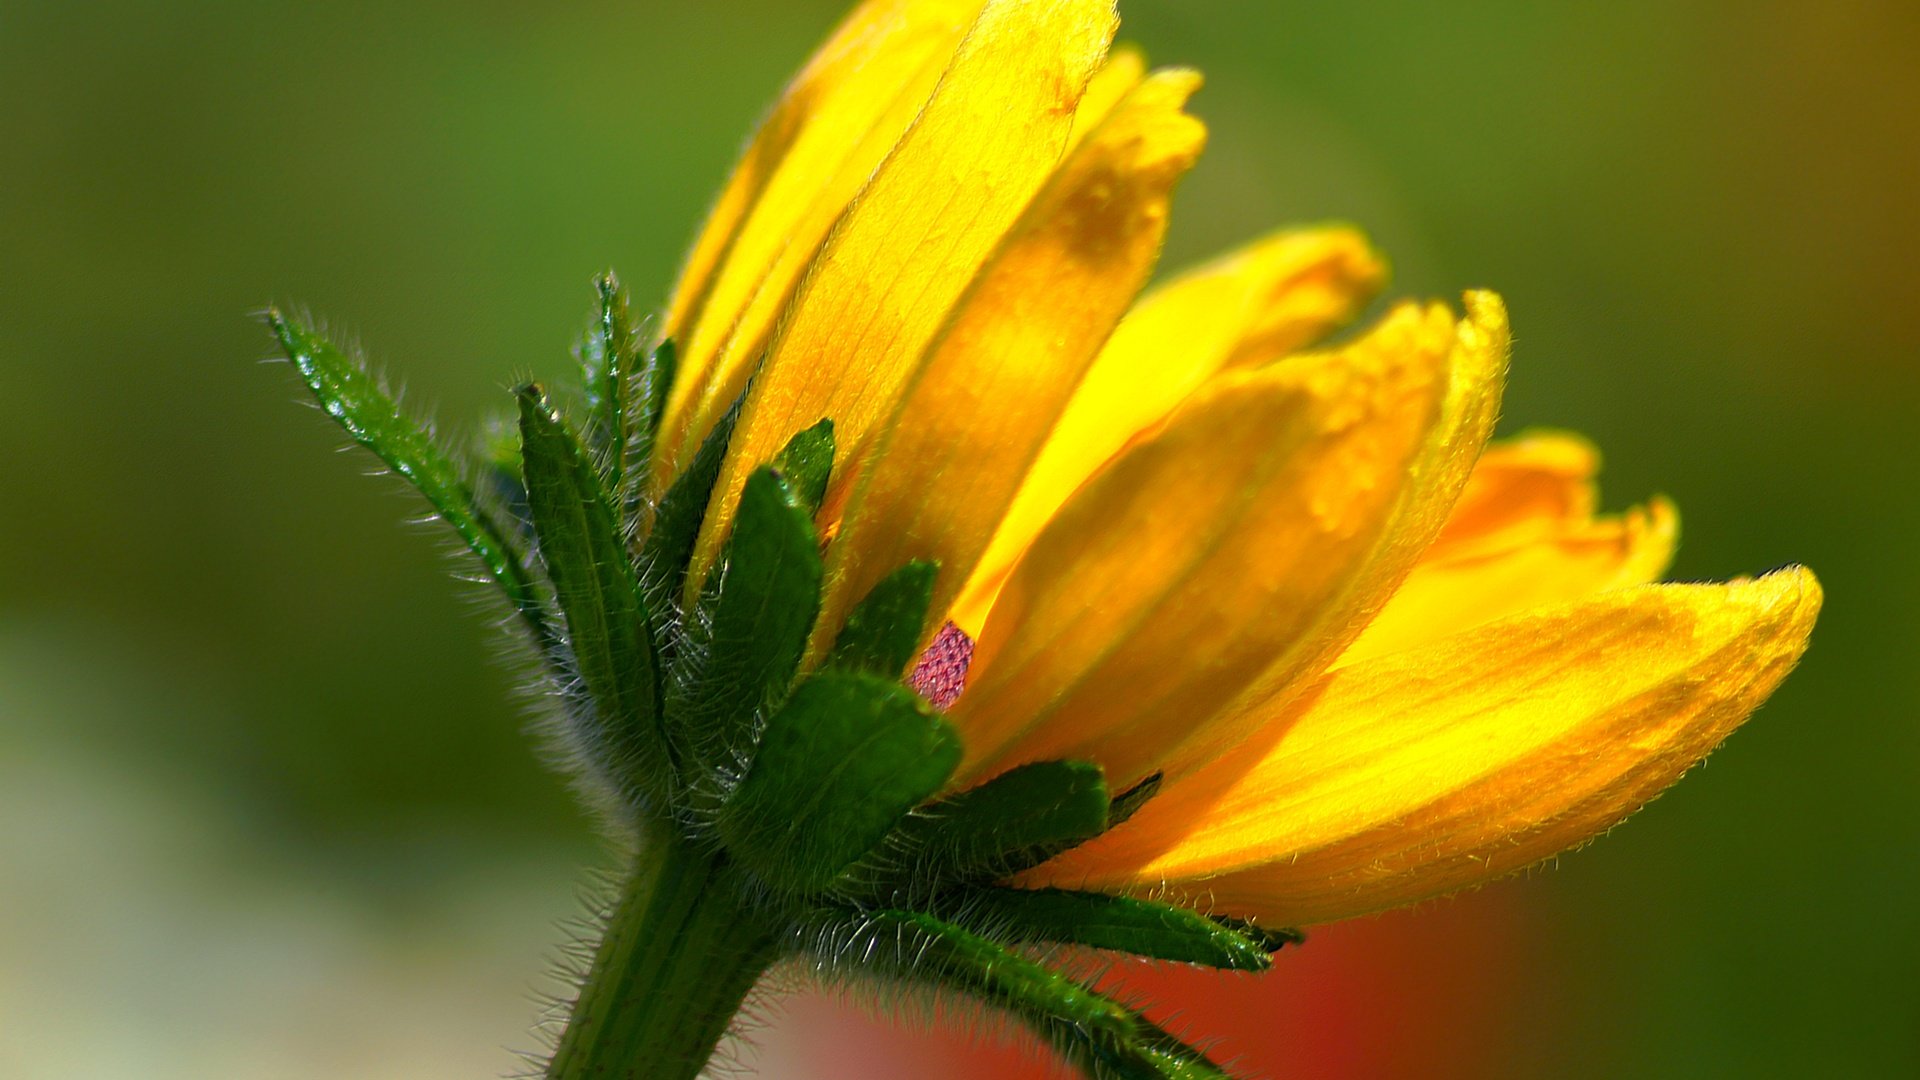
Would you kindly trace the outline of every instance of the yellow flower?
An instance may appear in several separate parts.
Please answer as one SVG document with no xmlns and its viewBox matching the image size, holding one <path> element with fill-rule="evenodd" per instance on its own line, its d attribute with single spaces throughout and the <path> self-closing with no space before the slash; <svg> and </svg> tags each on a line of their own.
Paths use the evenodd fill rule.
<svg viewBox="0 0 1920 1080">
<path fill-rule="evenodd" d="M 1024 875 L 1019 883 L 1171 895 L 1229 914 L 1300 925 L 1406 904 L 1528 867 L 1610 828 L 1704 757 L 1774 689 L 1804 649 L 1821 597 L 1813 575 L 1799 568 L 1721 585 L 1654 585 L 1676 541 L 1675 512 L 1663 501 L 1618 517 L 1595 517 L 1595 452 L 1575 437 L 1547 432 L 1489 445 L 1508 355 L 1507 312 L 1493 293 L 1467 293 L 1462 315 L 1443 304 L 1402 303 L 1342 345 L 1318 345 L 1370 303 L 1384 280 L 1383 263 L 1358 233 L 1340 226 L 1281 232 L 1147 291 L 1176 184 L 1201 151 L 1205 128 L 1183 110 L 1200 77 L 1107 48 L 1116 23 L 1108 0 L 867 0 L 804 68 L 749 147 L 693 250 L 664 322 L 682 357 L 660 434 L 654 483 L 664 485 L 743 390 L 744 404 L 687 581 L 703 580 L 748 475 L 803 428 L 831 417 L 840 449 L 819 524 L 830 539 L 816 654 L 870 587 L 910 558 L 939 561 L 935 608 L 976 646 L 948 717 L 965 740 L 964 787 L 1035 759 L 1096 760 L 1116 791 L 1159 773 L 1161 793 L 1127 824 Z"/>
</svg>

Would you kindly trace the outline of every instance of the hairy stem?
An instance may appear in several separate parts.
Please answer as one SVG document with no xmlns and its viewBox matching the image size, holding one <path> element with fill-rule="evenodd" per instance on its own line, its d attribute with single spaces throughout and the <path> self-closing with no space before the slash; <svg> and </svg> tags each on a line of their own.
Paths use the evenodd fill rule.
<svg viewBox="0 0 1920 1080">
<path fill-rule="evenodd" d="M 773 935 L 741 906 L 726 866 L 660 830 L 645 844 L 611 918 L 548 1073 L 549 1080 L 626 1077 L 690 1080 L 702 1071 L 756 978 L 775 957 Z"/>
</svg>

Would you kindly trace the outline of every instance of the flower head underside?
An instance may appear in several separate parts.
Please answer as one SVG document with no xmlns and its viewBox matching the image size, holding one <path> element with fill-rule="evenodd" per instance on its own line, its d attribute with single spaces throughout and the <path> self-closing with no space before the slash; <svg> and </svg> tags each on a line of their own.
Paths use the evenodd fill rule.
<svg viewBox="0 0 1920 1080">
<path fill-rule="evenodd" d="M 681 377 L 667 406 L 657 483 L 669 479 L 736 395 L 746 395 L 690 574 L 716 553 L 744 478 L 801 429 L 830 417 L 839 439 L 833 480 L 816 523 L 829 541 L 816 658 L 859 598 L 909 559 L 939 565 L 923 665 L 965 746 L 959 788 L 1038 760 L 1096 761 L 1116 790 L 1159 775 L 1161 793 L 1129 824 L 1021 876 L 1021 883 L 1184 895 L 1224 913 L 1303 924 L 1399 905 L 1527 867 L 1605 830 L 1666 787 L 1742 721 L 1795 662 L 1819 605 L 1818 584 L 1801 568 L 1723 585 L 1655 585 L 1677 539 L 1674 509 L 1661 499 L 1621 515 L 1595 515 L 1595 452 L 1575 436 L 1545 431 L 1489 443 L 1508 360 L 1508 315 L 1496 295 L 1470 292 L 1460 315 L 1441 304 L 1400 303 L 1340 344 L 1323 343 L 1370 304 L 1385 280 L 1384 262 L 1352 228 L 1285 230 L 1147 289 L 1176 183 L 1201 153 L 1205 129 L 1184 110 L 1199 77 L 1106 47 L 1115 24 L 1107 2 L 875 2 L 860 6 L 800 74 L 746 153 L 691 256 L 663 328 L 683 344 Z"/>
</svg>

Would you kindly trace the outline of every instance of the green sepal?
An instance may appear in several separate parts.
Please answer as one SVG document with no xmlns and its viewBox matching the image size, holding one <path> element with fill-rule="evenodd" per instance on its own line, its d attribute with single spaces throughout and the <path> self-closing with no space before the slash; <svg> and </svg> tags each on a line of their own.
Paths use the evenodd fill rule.
<svg viewBox="0 0 1920 1080">
<path fill-rule="evenodd" d="M 1136 956 L 1233 970 L 1260 971 L 1270 966 L 1272 951 L 1266 943 L 1187 909 L 1153 901 L 1082 891 L 988 887 L 958 891 L 944 899 L 960 920 L 996 937 L 1024 943 L 1070 944 L 1130 954 Z"/>
<path fill-rule="evenodd" d="M 937 562 L 916 560 L 901 565 L 876 584 L 848 615 L 825 664 L 832 668 L 873 673 L 892 679 L 900 678 L 917 657 L 938 572 Z"/>
<path fill-rule="evenodd" d="M 309 327 L 298 324 L 277 310 L 268 310 L 269 327 L 323 410 L 354 440 L 411 483 L 471 549 L 543 646 L 551 642 L 551 630 L 522 552 L 509 533 L 483 507 L 451 458 L 442 450 L 424 427 L 407 417 L 370 372 Z"/>
<path fill-rule="evenodd" d="M 657 505 L 650 528 L 639 557 L 639 570 L 644 598 L 656 621 L 656 627 L 664 633 L 675 621 L 690 559 L 730 440 L 744 402 L 744 393 L 708 434 L 691 463 L 675 479 Z"/>
<path fill-rule="evenodd" d="M 630 428 L 627 413 L 632 397 L 631 387 L 642 349 L 639 332 L 632 319 L 628 297 L 611 271 L 599 276 L 594 283 L 598 304 L 578 351 L 587 405 L 586 441 L 603 469 L 606 491 L 621 492 L 628 459 L 626 442 Z"/>
<path fill-rule="evenodd" d="M 969 929 L 920 911 L 884 909 L 844 912 L 805 929 L 817 962 L 829 972 L 845 957 L 859 970 L 938 988 L 958 989 L 1018 1018 L 1071 1063 L 1098 1080 L 1226 1080 L 1228 1074 L 1199 1051 L 1187 1045 L 1132 1010 L 1085 985 Z"/>
<path fill-rule="evenodd" d="M 669 338 L 660 341 L 650 352 L 642 370 L 642 378 L 635 382 L 639 409 L 635 414 L 633 428 L 650 439 L 657 434 L 678 369 L 677 344 Z"/>
<path fill-rule="evenodd" d="M 1077 846 L 1101 832 L 1107 831 L 1122 824 L 1159 791 L 1162 780 L 1161 773 L 1154 773 L 1112 798 L 1106 807 L 1103 823 L 1095 833 L 1078 837 L 1063 837 L 1056 840 L 1037 842 L 1022 849 L 1006 851 L 1000 861 L 1002 877 L 1035 867 Z"/>
<path fill-rule="evenodd" d="M 824 499 L 834 463 L 835 447 L 834 430 L 832 420 L 824 419 L 792 437 L 774 463 L 793 491 L 800 504 L 805 507 L 809 515 L 817 514 Z"/>
<path fill-rule="evenodd" d="M 1306 935 L 1297 928 L 1264 927 L 1247 920 L 1221 915 L 1208 915 L 1209 920 L 1244 936 L 1269 953 L 1275 953 L 1288 946 L 1297 946 L 1305 943 Z"/>
<path fill-rule="evenodd" d="M 524 479 L 538 548 L 566 621 L 574 668 L 592 708 L 593 730 L 586 732 L 591 758 L 623 791 L 662 795 L 672 765 L 661 723 L 660 686 L 647 609 L 615 517 L 593 465 L 559 416 L 551 410 L 537 385 L 518 388 Z"/>
<path fill-rule="evenodd" d="M 1098 835 L 1107 827 L 1110 800 L 1100 767 L 1086 761 L 1047 761 L 1019 766 L 980 786 L 930 804 L 910 814 L 852 878 L 872 893 L 910 898 L 928 895 L 953 882 L 988 882 L 1031 864 L 1034 851 L 1060 851 Z"/>
<path fill-rule="evenodd" d="M 823 672 L 800 684 L 767 725 L 752 765 L 718 814 L 718 835 L 731 855 L 773 888 L 804 894 L 822 892 L 842 872 L 882 840 L 912 808 L 940 790 L 961 758 L 961 745 L 953 729 L 910 690 L 893 681 L 859 673 Z"/>
<path fill-rule="evenodd" d="M 686 621 L 682 643 L 668 667 L 667 711 L 669 735 L 687 782 L 699 789 L 714 777 L 738 772 L 750 758 L 759 723 L 785 694 L 798 665 L 820 603 L 822 565 L 811 517 L 780 472 L 766 466 L 752 475 L 745 486 L 729 540 L 699 599 L 695 617 Z"/>
<path fill-rule="evenodd" d="M 1158 793 L 1163 783 L 1163 773 L 1156 772 L 1149 775 L 1114 797 L 1108 816 L 1107 828 L 1111 829 L 1125 822 Z"/>
<path fill-rule="evenodd" d="M 490 473 L 504 483 L 510 483 L 513 490 L 519 492 L 519 503 L 524 504 L 524 487 L 522 479 L 522 457 L 517 417 L 494 413 L 486 417 L 478 443 L 481 455 Z"/>
<path fill-rule="evenodd" d="M 1104 1042 L 1119 1044 L 1136 1037 L 1132 1011 L 1049 967 L 1014 952 L 989 937 L 926 912 L 894 908 L 871 910 L 837 912 L 823 927 L 809 929 L 808 940 L 818 959 L 829 968 L 842 963 L 854 970 L 962 990 L 989 1003 L 1011 1011 L 1030 1023 L 1058 1023 L 1090 1033 Z"/>
<path fill-rule="evenodd" d="M 677 351 L 673 340 L 662 341 L 643 357 L 633 377 L 627 380 L 631 400 L 627 408 L 626 455 L 624 497 L 631 518 L 636 516 L 649 479 L 655 442 L 671 388 L 677 373 Z"/>
<path fill-rule="evenodd" d="M 483 492 L 481 505 L 491 511 L 489 515 L 502 534 L 512 539 L 518 550 L 529 549 L 533 541 L 523 479 L 523 463 L 516 417 L 494 414 L 487 417 L 478 442 L 483 471 L 477 482 Z M 522 554 L 522 565 L 527 565 Z"/>
<path fill-rule="evenodd" d="M 1232 1080 L 1232 1075 L 1202 1051 L 1143 1017 L 1138 1017 L 1136 1022 L 1140 1033 L 1128 1059 L 1114 1064 L 1095 1063 L 1090 1070 L 1095 1077 L 1110 1077 L 1118 1080 Z"/>
</svg>

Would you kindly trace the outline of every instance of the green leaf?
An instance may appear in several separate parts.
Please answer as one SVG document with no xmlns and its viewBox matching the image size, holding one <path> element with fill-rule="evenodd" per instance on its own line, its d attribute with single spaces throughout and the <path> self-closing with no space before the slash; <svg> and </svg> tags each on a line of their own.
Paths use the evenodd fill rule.
<svg viewBox="0 0 1920 1080">
<path fill-rule="evenodd" d="M 646 607 L 616 521 L 596 473 L 573 435 L 547 404 L 538 387 L 529 385 L 518 389 L 524 477 L 538 547 L 566 620 L 570 651 L 599 730 L 587 732 L 593 758 L 628 793 L 661 794 L 671 763 L 660 720 L 659 682 Z"/>
<path fill-rule="evenodd" d="M 744 393 L 709 433 L 690 464 L 669 487 L 655 511 L 652 526 L 643 545 L 639 563 L 644 599 L 662 633 L 674 623 L 689 561 L 735 425 L 744 401 Z"/>
<path fill-rule="evenodd" d="M 685 627 L 685 642 L 670 663 L 667 699 L 670 736 L 689 782 L 718 770 L 739 771 L 749 758 L 759 723 L 787 692 L 819 608 L 822 566 L 811 516 L 780 474 L 769 466 L 752 475 L 745 486 L 730 537 L 700 599 L 696 616 Z"/>
<path fill-rule="evenodd" d="M 628 462 L 627 441 L 629 428 L 627 412 L 632 396 L 631 386 L 641 349 L 640 338 L 631 316 L 627 295 L 610 271 L 595 279 L 598 306 L 578 351 L 588 408 L 587 441 L 604 470 L 606 491 L 623 491 L 623 474 Z"/>
<path fill-rule="evenodd" d="M 396 473 L 410 481 L 436 511 L 462 537 L 544 647 L 552 641 L 544 609 L 525 564 L 523 552 L 483 508 L 453 462 L 423 427 L 407 417 L 367 370 L 313 330 L 271 309 L 266 318 L 281 346 L 324 411 L 359 444 L 367 448 Z"/>
<path fill-rule="evenodd" d="M 824 672 L 802 683 L 768 724 L 751 767 L 720 812 L 717 831 L 731 854 L 770 885 L 800 893 L 817 893 L 886 836 L 907 812 L 940 789 L 958 765 L 962 748 L 953 730 L 911 691 L 894 682 L 860 673 Z"/>
<path fill-rule="evenodd" d="M 1143 957 L 1236 970 L 1259 971 L 1269 967 L 1271 950 L 1264 943 L 1185 908 L 1144 900 L 1080 891 L 987 887 L 960 891 L 946 900 L 970 924 L 1001 939 L 1022 943 L 1061 943 L 1110 950 Z"/>
<path fill-rule="evenodd" d="M 1107 826 L 1110 801 L 1100 766 L 1083 761 L 1051 761 L 1022 765 L 978 787 L 925 806 L 905 818 L 859 876 L 871 879 L 878 891 L 910 896 L 927 894 L 950 882 L 990 881 L 1032 864 L 1034 850 L 1059 851 L 1100 834 Z"/>
<path fill-rule="evenodd" d="M 834 460 L 835 446 L 832 420 L 824 419 L 797 434 L 788 443 L 774 463 L 809 515 L 817 514 L 825 496 Z"/>
<path fill-rule="evenodd" d="M 826 662 L 830 668 L 874 673 L 894 680 L 902 676 L 917 657 L 938 570 L 936 562 L 915 560 L 901 566 L 877 583 L 850 613 Z"/>
<path fill-rule="evenodd" d="M 947 990 L 959 990 L 1018 1018 L 1087 1075 L 1106 1080 L 1225 1080 L 1227 1074 L 1203 1055 L 1123 1005 L 1070 978 L 977 933 L 924 912 L 886 908 L 878 911 L 850 911 L 821 919 L 822 925 L 804 927 L 817 964 L 830 972 L 843 967 Z"/>
</svg>

